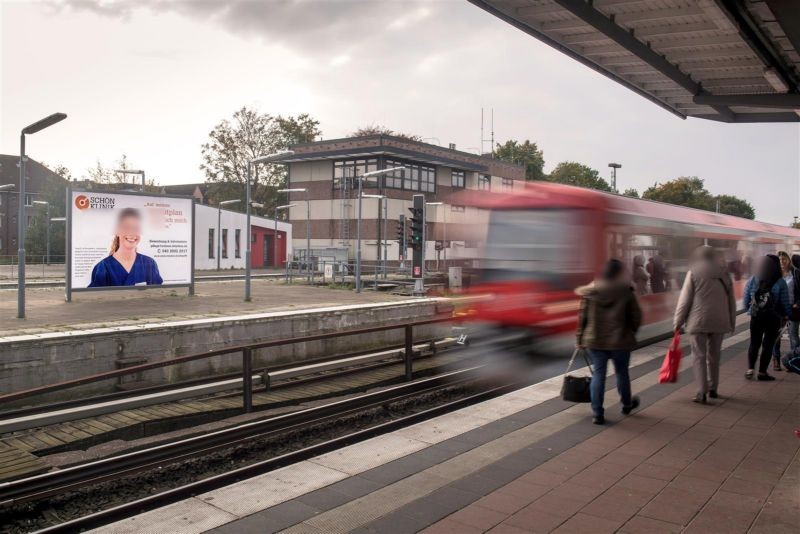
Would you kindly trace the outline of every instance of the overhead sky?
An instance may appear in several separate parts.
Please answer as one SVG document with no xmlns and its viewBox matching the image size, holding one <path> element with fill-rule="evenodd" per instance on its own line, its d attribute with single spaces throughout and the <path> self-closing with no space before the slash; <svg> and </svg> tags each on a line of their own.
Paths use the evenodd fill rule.
<svg viewBox="0 0 800 534">
<path fill-rule="evenodd" d="M 619 162 L 618 188 L 643 188 L 680 176 L 700 176 L 713 193 L 738 195 L 752 201 L 759 219 L 786 225 L 800 212 L 800 127 L 793 124 L 738 125 L 679 118 L 462 0 L 418 1 L 283 0 L 234 2 L 151 0 L 28 2 L 0 1 L 0 153 L 18 153 L 20 128 L 57 110 L 69 114 L 68 120 L 28 138 L 28 154 L 49 164 L 63 163 L 78 177 L 98 161 L 110 167 L 124 152 L 133 167 L 141 168 L 163 185 L 203 181 L 200 147 L 215 124 L 244 105 L 273 114 L 309 113 L 320 121 L 324 138 L 344 137 L 360 126 L 375 124 L 418 135 L 438 144 L 456 143 L 459 149 L 477 152 L 481 145 L 481 108 L 486 109 L 486 139 L 490 138 L 489 109 L 494 109 L 494 139 L 532 139 L 543 149 L 548 172 L 560 161 L 571 160 L 590 165 L 609 178 L 608 162 Z"/>
</svg>

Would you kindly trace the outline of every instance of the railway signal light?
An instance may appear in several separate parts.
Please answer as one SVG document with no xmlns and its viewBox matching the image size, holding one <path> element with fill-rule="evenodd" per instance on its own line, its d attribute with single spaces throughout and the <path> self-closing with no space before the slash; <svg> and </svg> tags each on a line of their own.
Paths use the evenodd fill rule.
<svg viewBox="0 0 800 534">
<path fill-rule="evenodd" d="M 405 258 L 407 246 L 407 240 L 406 219 L 405 215 L 399 215 L 397 226 L 397 239 L 399 246 L 399 256 L 401 260 L 404 260 Z"/>
<path fill-rule="evenodd" d="M 425 227 L 425 199 L 424 195 L 414 195 L 413 200 L 413 207 L 408 209 L 411 213 L 410 224 L 411 229 L 410 236 L 410 245 L 412 249 L 412 277 L 419 280 L 421 282 L 424 277 L 424 251 L 425 237 L 424 233 Z M 421 291 L 422 287 L 418 289 Z"/>
</svg>

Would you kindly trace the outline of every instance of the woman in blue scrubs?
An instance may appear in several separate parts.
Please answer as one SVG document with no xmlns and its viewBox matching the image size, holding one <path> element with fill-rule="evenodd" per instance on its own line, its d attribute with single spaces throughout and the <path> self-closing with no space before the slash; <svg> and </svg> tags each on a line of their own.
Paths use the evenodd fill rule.
<svg viewBox="0 0 800 534">
<path fill-rule="evenodd" d="M 133 208 L 125 208 L 120 212 L 109 255 L 94 266 L 89 287 L 131 286 L 138 285 L 160 285 L 164 282 L 161 277 L 155 260 L 148 256 L 138 253 L 136 249 L 141 239 L 141 215 L 139 211 Z"/>
</svg>

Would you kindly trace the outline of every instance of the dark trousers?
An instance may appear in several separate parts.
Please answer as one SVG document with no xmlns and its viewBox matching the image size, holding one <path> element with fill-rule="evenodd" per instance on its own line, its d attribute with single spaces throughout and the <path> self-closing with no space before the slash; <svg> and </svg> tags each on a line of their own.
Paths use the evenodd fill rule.
<svg viewBox="0 0 800 534">
<path fill-rule="evenodd" d="M 750 325 L 750 342 L 748 352 L 748 369 L 755 369 L 755 365 L 760 352 L 759 372 L 763 374 L 767 371 L 780 327 L 780 318 L 767 317 L 761 318 L 751 318 Z"/>
<path fill-rule="evenodd" d="M 613 351 L 590 349 L 590 354 L 592 362 L 592 377 L 590 387 L 592 409 L 595 416 L 604 416 L 603 402 L 604 404 L 605 383 L 607 371 L 607 365 L 609 360 L 613 361 L 617 384 L 617 388 L 623 407 L 629 407 L 632 401 L 630 379 L 629 375 L 630 351 L 624 350 L 613 350 Z"/>
</svg>

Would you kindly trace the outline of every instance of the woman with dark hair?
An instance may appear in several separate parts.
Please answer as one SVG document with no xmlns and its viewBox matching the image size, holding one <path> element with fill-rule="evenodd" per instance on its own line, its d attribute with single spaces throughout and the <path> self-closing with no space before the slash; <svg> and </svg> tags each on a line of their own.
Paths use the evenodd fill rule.
<svg viewBox="0 0 800 534">
<path fill-rule="evenodd" d="M 636 344 L 635 334 L 642 323 L 642 314 L 629 278 L 621 261 L 612 258 L 606 265 L 599 279 L 576 289 L 576 294 L 581 297 L 577 338 L 577 347 L 589 349 L 592 365 L 592 376 L 590 388 L 594 424 L 605 424 L 603 403 L 608 360 L 613 362 L 622 408 L 622 413 L 626 415 L 639 406 L 639 397 L 632 396 L 629 374 L 630 355 Z"/>
<path fill-rule="evenodd" d="M 755 364 L 758 358 L 760 348 L 761 354 L 757 379 L 761 381 L 775 380 L 767 371 L 772 353 L 781 325 L 785 323 L 791 313 L 791 303 L 787 285 L 781 274 L 779 257 L 768 253 L 759 263 L 756 274 L 748 280 L 744 293 L 743 304 L 750 318 L 750 329 L 751 337 L 748 352 L 748 369 L 745 375 L 746 379 L 752 379 L 754 375 Z"/>
<path fill-rule="evenodd" d="M 141 239 L 141 215 L 139 211 L 133 208 L 123 208 L 118 217 L 114 235 L 108 256 L 94 266 L 91 277 L 90 288 L 103 287 L 145 285 L 160 285 L 164 282 L 161 277 L 155 260 L 148 256 L 138 253 L 136 249 Z"/>
</svg>

